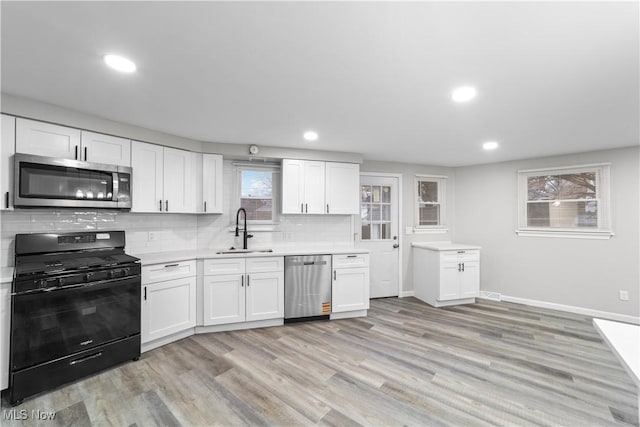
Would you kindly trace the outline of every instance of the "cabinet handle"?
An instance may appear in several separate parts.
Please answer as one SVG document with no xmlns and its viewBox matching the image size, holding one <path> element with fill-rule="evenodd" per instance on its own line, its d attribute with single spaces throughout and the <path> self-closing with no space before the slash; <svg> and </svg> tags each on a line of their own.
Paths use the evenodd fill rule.
<svg viewBox="0 0 640 427">
<path fill-rule="evenodd" d="M 84 147 L 84 160 L 87 161 L 87 147 Z"/>
<path fill-rule="evenodd" d="M 304 213 L 304 204 L 301 203 L 301 213 Z"/>
<path fill-rule="evenodd" d="M 160 200 L 159 203 L 159 211 L 162 212 L 162 200 Z"/>
<path fill-rule="evenodd" d="M 347 255 L 347 258 L 355 258 L 358 256 L 356 255 Z"/>
<path fill-rule="evenodd" d="M 204 202 L 204 211 L 206 214 L 207 210 L 207 204 L 205 200 Z"/>
<path fill-rule="evenodd" d="M 165 265 L 165 268 L 173 267 L 177 267 L 179 264 L 180 263 L 176 263 L 172 264 L 169 264 Z"/>
<path fill-rule="evenodd" d="M 9 209 L 9 197 L 10 193 L 7 191 L 5 194 L 5 208 L 8 209 Z"/>
<path fill-rule="evenodd" d="M 466 271 L 465 270 L 464 267 L 464 263 L 460 264 L 462 265 L 462 272 Z"/>
<path fill-rule="evenodd" d="M 308 204 L 305 203 L 305 213 L 308 213 Z"/>
<path fill-rule="evenodd" d="M 326 207 L 326 213 L 329 214 L 329 204 L 327 204 Z"/>
<path fill-rule="evenodd" d="M 244 275 L 242 275 L 241 278 L 241 287 L 244 287 Z"/>
<path fill-rule="evenodd" d="M 74 159 L 77 160 L 78 160 L 78 147 L 76 144 L 75 149 Z"/>
<path fill-rule="evenodd" d="M 165 203 L 165 211 L 167 212 L 169 211 L 168 206 L 168 200 L 166 200 Z"/>
<path fill-rule="evenodd" d="M 145 285 L 144 290 L 144 299 L 146 302 L 147 298 L 147 288 Z"/>
<path fill-rule="evenodd" d="M 247 287 L 251 286 L 250 285 L 250 277 L 247 273 Z"/>
<path fill-rule="evenodd" d="M 461 269 L 461 265 L 462 264 L 458 263 L 458 270 L 460 273 Z"/>
<path fill-rule="evenodd" d="M 335 271 L 334 269 L 333 274 L 334 282 L 336 279 L 336 269 Z"/>
</svg>

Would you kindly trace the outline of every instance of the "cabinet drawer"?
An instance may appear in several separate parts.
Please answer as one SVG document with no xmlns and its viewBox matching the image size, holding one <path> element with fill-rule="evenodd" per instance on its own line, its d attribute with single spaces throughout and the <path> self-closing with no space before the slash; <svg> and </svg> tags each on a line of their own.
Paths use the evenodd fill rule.
<svg viewBox="0 0 640 427">
<path fill-rule="evenodd" d="M 369 265 L 369 254 L 345 254 L 343 255 L 333 255 L 332 260 L 333 268 L 366 267 L 370 266 Z"/>
<path fill-rule="evenodd" d="M 245 271 L 245 258 L 226 258 L 222 259 L 209 259 L 204 261 L 203 273 L 205 276 L 210 275 L 237 274 L 243 274 Z"/>
<path fill-rule="evenodd" d="M 458 251 L 441 251 L 440 258 L 442 262 L 447 262 L 470 261 L 479 261 L 479 250 L 462 250 Z"/>
<path fill-rule="evenodd" d="M 142 282 L 143 284 L 194 276 L 196 275 L 196 260 L 190 260 L 188 261 L 184 261 L 172 263 L 171 262 L 146 266 L 142 266 Z"/>
<path fill-rule="evenodd" d="M 255 258 L 246 258 L 246 273 L 274 272 L 284 272 L 284 257 L 259 257 Z"/>
</svg>

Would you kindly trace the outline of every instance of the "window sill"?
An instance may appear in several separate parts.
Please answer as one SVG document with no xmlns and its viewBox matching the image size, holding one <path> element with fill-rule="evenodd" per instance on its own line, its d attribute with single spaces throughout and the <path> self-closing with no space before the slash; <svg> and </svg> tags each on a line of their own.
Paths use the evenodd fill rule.
<svg viewBox="0 0 640 427">
<path fill-rule="evenodd" d="M 593 239 L 606 240 L 611 238 L 614 234 L 612 231 L 584 231 L 562 230 L 547 230 L 525 229 L 519 229 L 515 231 L 519 236 L 528 237 L 560 238 L 585 239 Z"/>
<path fill-rule="evenodd" d="M 448 233 L 449 229 L 447 228 L 414 228 L 413 231 L 414 234 L 444 234 Z"/>
</svg>

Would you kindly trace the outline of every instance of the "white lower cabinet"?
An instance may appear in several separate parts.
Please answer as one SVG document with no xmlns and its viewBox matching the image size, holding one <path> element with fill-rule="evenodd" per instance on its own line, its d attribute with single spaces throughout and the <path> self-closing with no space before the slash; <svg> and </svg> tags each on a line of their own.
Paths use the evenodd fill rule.
<svg viewBox="0 0 640 427">
<path fill-rule="evenodd" d="M 284 257 L 257 257 L 255 258 L 212 259 L 204 261 L 203 296 L 203 326 L 209 326 L 254 321 L 284 318 Z"/>
<path fill-rule="evenodd" d="M 415 297 L 435 307 L 474 302 L 479 293 L 479 267 L 480 253 L 479 248 L 466 245 L 459 245 L 448 243 L 414 243 L 412 248 L 413 258 L 413 278 Z"/>
<path fill-rule="evenodd" d="M 348 254 L 346 255 L 333 255 L 332 260 L 333 267 L 332 290 L 332 313 L 366 310 L 369 308 L 369 296 L 370 292 L 369 271 L 369 254 Z"/>
<path fill-rule="evenodd" d="M 143 266 L 142 277 L 141 340 L 143 345 L 159 340 L 161 345 L 171 341 L 172 336 L 176 339 L 182 338 L 179 333 L 183 332 L 192 333 L 196 323 L 196 260 L 165 264 Z"/>
</svg>

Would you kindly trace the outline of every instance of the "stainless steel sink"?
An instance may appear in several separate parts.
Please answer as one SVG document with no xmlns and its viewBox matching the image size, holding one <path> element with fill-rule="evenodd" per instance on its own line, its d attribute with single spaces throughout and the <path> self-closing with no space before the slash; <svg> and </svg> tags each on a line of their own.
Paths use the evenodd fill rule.
<svg viewBox="0 0 640 427">
<path fill-rule="evenodd" d="M 231 248 L 231 249 L 219 251 L 215 253 L 218 254 L 234 254 L 253 253 L 272 253 L 273 251 L 272 249 L 250 250 L 252 249 L 239 249 Z"/>
</svg>

